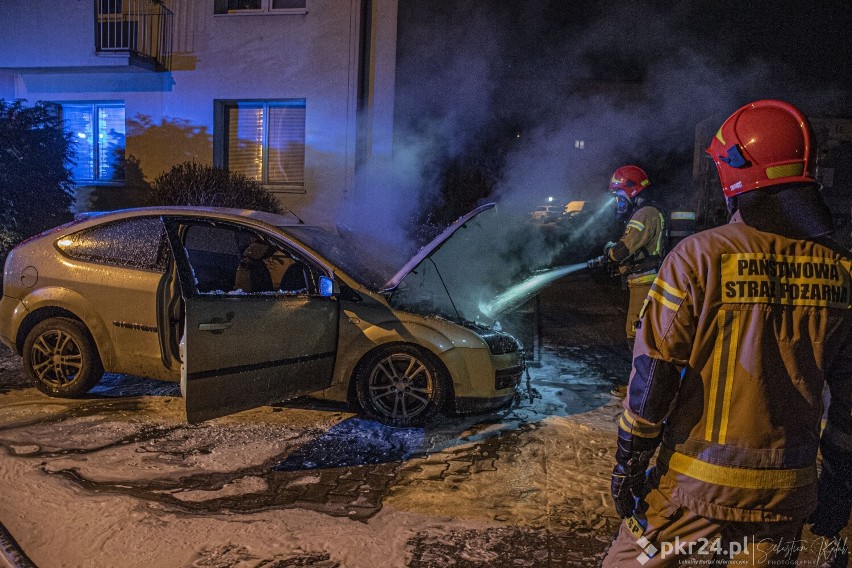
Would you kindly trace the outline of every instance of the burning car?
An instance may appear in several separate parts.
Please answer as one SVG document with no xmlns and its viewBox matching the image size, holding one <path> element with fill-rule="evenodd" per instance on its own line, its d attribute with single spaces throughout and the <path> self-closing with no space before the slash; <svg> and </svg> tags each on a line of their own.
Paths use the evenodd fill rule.
<svg viewBox="0 0 852 568">
<path fill-rule="evenodd" d="M 19 244 L 7 257 L 0 311 L 0 339 L 23 357 L 25 372 L 39 389 L 51 396 L 80 397 L 98 383 L 104 371 L 180 382 L 188 421 L 197 422 L 303 395 L 349 402 L 374 418 L 398 426 L 419 425 L 441 410 L 466 411 L 500 406 L 511 400 L 524 367 L 520 344 L 510 335 L 473 323 L 453 309 L 447 286 L 426 285 L 425 280 L 440 278 L 440 250 L 481 208 L 456 222 L 392 277 L 366 259 L 353 238 L 273 214 L 221 208 L 169 207 L 138 209 L 88 215 Z"/>
</svg>

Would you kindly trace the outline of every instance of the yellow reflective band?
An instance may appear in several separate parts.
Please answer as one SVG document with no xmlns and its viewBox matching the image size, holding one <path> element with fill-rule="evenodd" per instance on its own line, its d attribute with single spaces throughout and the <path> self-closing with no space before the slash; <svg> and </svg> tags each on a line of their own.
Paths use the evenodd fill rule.
<svg viewBox="0 0 852 568">
<path fill-rule="evenodd" d="M 640 183 L 641 186 L 644 187 L 648 185 L 649 184 L 649 180 L 647 179 L 643 179 Z"/>
<path fill-rule="evenodd" d="M 627 225 L 629 227 L 633 227 L 637 229 L 637 230 L 641 232 L 645 229 L 645 225 L 641 222 L 636 220 L 630 220 Z"/>
<path fill-rule="evenodd" d="M 627 282 L 628 287 L 636 287 L 636 286 L 652 284 L 655 278 L 655 274 L 650 274 L 633 278 L 629 278 Z"/>
<path fill-rule="evenodd" d="M 766 174 L 769 179 L 776 179 L 785 177 L 802 176 L 804 169 L 804 164 L 800 163 L 795 164 L 789 164 L 770 167 L 766 169 Z"/>
<path fill-rule="evenodd" d="M 655 255 L 660 255 L 662 251 L 662 247 L 663 239 L 665 235 L 665 231 L 663 230 L 666 226 L 666 222 L 663 214 L 659 213 L 660 230 L 657 238 L 656 245 L 655 249 L 652 254 Z"/>
<path fill-rule="evenodd" d="M 721 360 L 724 341 L 724 328 L 725 312 L 721 310 L 717 316 L 717 330 L 718 332 L 714 347 L 710 391 L 708 399 L 708 410 L 706 416 L 705 439 L 709 441 L 713 441 L 713 429 L 716 413 L 716 404 L 722 364 Z"/>
<path fill-rule="evenodd" d="M 667 457 L 669 469 L 697 480 L 715 485 L 747 489 L 789 489 L 806 486 L 817 481 L 817 474 L 816 465 L 798 469 L 755 469 L 730 467 L 707 463 L 677 452 L 666 452 L 660 456 L 665 463 Z"/>
<path fill-rule="evenodd" d="M 639 315 L 639 319 L 641 320 L 644 316 L 650 303 L 650 301 L 647 295 L 643 302 L 643 304 L 640 310 Z"/>
<path fill-rule="evenodd" d="M 656 291 L 652 289 L 648 292 L 648 296 L 656 300 L 669 309 L 675 311 L 679 310 L 679 305 L 672 302 L 667 299 Z"/>
<path fill-rule="evenodd" d="M 727 366 L 725 374 L 726 379 L 723 400 L 722 413 L 718 438 L 718 443 L 725 444 L 727 432 L 731 402 L 731 398 L 737 355 L 740 312 L 732 312 L 732 320 L 730 330 L 730 337 L 728 343 L 728 351 Z"/>
<path fill-rule="evenodd" d="M 639 424 L 625 411 L 622 415 L 619 423 L 619 427 L 630 434 L 645 438 L 655 438 L 661 432 L 661 426 L 650 426 Z"/>
<path fill-rule="evenodd" d="M 681 291 L 675 288 L 658 277 L 653 283 L 663 289 L 666 292 L 682 300 L 687 296 L 686 292 Z"/>
<path fill-rule="evenodd" d="M 715 137 L 724 145 L 726 144 L 724 139 L 722 135 L 722 131 L 721 126 L 720 128 L 717 132 Z"/>
</svg>

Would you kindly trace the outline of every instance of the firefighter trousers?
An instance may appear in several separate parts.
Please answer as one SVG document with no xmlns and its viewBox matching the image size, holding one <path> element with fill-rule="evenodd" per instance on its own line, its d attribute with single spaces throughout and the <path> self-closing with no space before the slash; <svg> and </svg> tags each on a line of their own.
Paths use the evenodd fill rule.
<svg viewBox="0 0 852 568">
<path fill-rule="evenodd" d="M 653 277 L 645 283 L 638 279 L 635 283 L 628 280 L 629 300 L 625 330 L 628 343 L 631 345 L 637 334 L 637 323 L 640 318 L 640 313 L 653 281 Z"/>
<path fill-rule="evenodd" d="M 800 540 L 804 520 L 754 523 L 719 521 L 700 516 L 682 506 L 675 505 L 657 488 L 646 497 L 648 508 L 640 522 L 642 529 L 631 519 L 626 519 L 621 526 L 603 561 L 602 568 L 661 568 L 691 566 L 710 566 L 714 568 L 733 566 L 795 566 L 799 553 L 796 543 Z"/>
</svg>

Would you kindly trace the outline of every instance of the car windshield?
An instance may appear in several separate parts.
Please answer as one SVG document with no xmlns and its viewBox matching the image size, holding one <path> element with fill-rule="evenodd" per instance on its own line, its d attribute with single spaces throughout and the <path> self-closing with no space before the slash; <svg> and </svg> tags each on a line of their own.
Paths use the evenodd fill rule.
<svg viewBox="0 0 852 568">
<path fill-rule="evenodd" d="M 341 269 L 346 274 L 356 279 L 374 292 L 380 290 L 387 281 L 395 272 L 398 266 L 391 266 L 383 257 L 381 251 L 373 250 L 351 235 L 342 236 L 336 232 L 315 226 L 290 225 L 279 227 L 282 231 L 308 246 Z"/>
</svg>

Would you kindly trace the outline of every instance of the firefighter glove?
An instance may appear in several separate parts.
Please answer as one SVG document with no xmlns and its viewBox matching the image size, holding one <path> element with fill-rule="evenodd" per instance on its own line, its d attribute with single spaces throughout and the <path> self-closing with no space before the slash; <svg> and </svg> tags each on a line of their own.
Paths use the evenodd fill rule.
<svg viewBox="0 0 852 568">
<path fill-rule="evenodd" d="M 612 474 L 611 483 L 611 492 L 617 513 L 619 517 L 624 518 L 632 516 L 636 507 L 636 494 L 644 495 L 645 476 L 643 471 L 638 475 L 632 474 L 621 464 L 616 464 Z"/>
<path fill-rule="evenodd" d="M 611 493 L 615 504 L 616 510 L 620 517 L 624 518 L 632 516 L 637 507 L 637 502 L 642 500 L 648 492 L 646 473 L 650 459 L 656 449 L 659 438 L 651 439 L 638 439 L 629 433 L 619 428 L 619 434 L 616 453 L 616 461 L 611 480 Z"/>
</svg>

